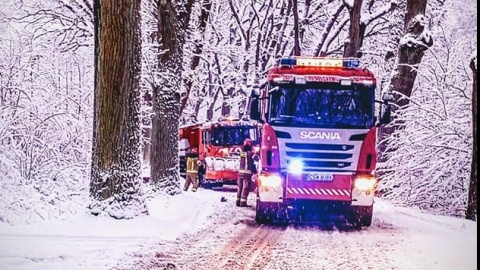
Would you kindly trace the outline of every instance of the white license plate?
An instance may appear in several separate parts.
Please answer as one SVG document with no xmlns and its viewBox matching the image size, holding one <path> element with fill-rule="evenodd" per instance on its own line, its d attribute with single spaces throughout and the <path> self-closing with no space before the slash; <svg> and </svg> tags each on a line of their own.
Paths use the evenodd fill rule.
<svg viewBox="0 0 480 270">
<path fill-rule="evenodd" d="M 333 174 L 317 173 L 308 173 L 307 176 L 307 181 L 323 181 L 328 182 L 333 181 Z"/>
</svg>

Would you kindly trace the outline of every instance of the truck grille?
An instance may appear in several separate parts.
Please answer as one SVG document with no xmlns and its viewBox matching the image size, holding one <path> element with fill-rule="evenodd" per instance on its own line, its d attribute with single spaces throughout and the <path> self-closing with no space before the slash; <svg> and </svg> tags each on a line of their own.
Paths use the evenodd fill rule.
<svg viewBox="0 0 480 270">
<path fill-rule="evenodd" d="M 279 150 L 282 170 L 285 172 L 290 161 L 298 159 L 302 160 L 303 166 L 303 171 L 308 172 L 354 172 L 357 168 L 359 155 L 365 133 L 365 130 L 350 130 L 342 132 L 342 139 L 333 141 L 321 140 L 312 140 L 312 142 L 304 142 L 305 140 L 297 137 L 291 128 L 284 128 L 286 129 L 278 132 L 283 134 L 277 137 L 279 145 Z"/>
</svg>

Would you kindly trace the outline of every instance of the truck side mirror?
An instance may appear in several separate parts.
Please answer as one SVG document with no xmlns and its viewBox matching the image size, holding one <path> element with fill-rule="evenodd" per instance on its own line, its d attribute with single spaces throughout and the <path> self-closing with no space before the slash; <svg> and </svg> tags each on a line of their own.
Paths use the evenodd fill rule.
<svg viewBox="0 0 480 270">
<path fill-rule="evenodd" d="M 260 111 L 260 106 L 259 108 L 260 103 L 259 99 L 255 97 L 253 98 L 252 99 L 250 105 L 250 119 L 254 120 L 259 121 L 261 120 Z"/>
<path fill-rule="evenodd" d="M 375 101 L 375 102 L 380 103 L 380 114 L 378 118 L 379 120 L 376 124 L 377 127 L 382 125 L 389 124 L 391 121 L 391 117 L 392 105 L 393 97 L 392 93 L 384 92 L 382 96 L 382 101 L 376 100 Z"/>
<path fill-rule="evenodd" d="M 384 107 L 383 114 L 382 116 L 381 114 L 380 123 L 383 124 L 387 124 L 391 122 L 391 102 L 393 102 L 393 95 L 389 92 L 384 92 L 382 96 L 383 103 L 382 106 Z"/>
<path fill-rule="evenodd" d="M 391 105 L 387 102 L 383 105 L 385 109 L 382 116 L 381 115 L 380 123 L 383 124 L 387 124 L 391 122 Z"/>
<path fill-rule="evenodd" d="M 253 120 L 259 121 L 261 120 L 260 109 L 260 90 L 258 86 L 256 85 L 255 85 L 252 90 L 250 95 L 249 114 L 250 119 Z"/>
</svg>

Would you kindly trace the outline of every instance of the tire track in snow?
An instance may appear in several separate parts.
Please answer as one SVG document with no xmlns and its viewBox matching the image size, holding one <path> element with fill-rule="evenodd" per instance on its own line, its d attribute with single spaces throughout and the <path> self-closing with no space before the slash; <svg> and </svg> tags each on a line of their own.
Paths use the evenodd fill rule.
<svg viewBox="0 0 480 270">
<path fill-rule="evenodd" d="M 138 254 L 139 258 L 134 267 L 126 268 L 114 268 L 117 269 L 156 269 L 160 270 L 165 269 L 188 270 L 192 269 L 201 270 L 246 270 L 263 269 L 269 262 L 273 250 L 282 236 L 286 228 L 271 227 L 264 225 L 258 225 L 253 220 L 253 213 L 252 209 L 238 209 L 232 213 L 232 218 L 221 217 L 214 225 L 196 233 L 189 235 L 185 235 L 173 242 L 165 243 L 157 248 L 154 257 L 145 259 L 144 255 Z"/>
<path fill-rule="evenodd" d="M 358 270 L 393 270 L 398 269 L 392 261 L 394 259 L 391 255 L 395 243 L 401 239 L 401 235 L 391 230 L 376 231 L 376 229 L 350 230 L 327 229 L 315 226 L 289 226 L 282 240 L 277 245 L 272 253 L 272 264 L 267 265 L 263 270 L 347 270 L 355 269 Z"/>
<path fill-rule="evenodd" d="M 214 247 L 218 247 L 222 241 L 221 239 L 229 234 L 228 230 L 224 230 L 225 227 L 229 227 L 226 223 L 232 223 L 232 219 L 224 219 L 213 223 L 211 227 L 206 228 L 196 233 L 189 235 L 185 235 L 174 242 L 167 244 L 160 250 L 156 252 L 154 261 L 156 265 L 160 264 L 165 266 L 170 265 L 175 265 L 175 269 L 208 269 L 206 268 L 198 268 L 206 259 L 208 261 L 216 252 Z M 146 268 L 149 269 L 159 269 L 157 268 Z"/>
<path fill-rule="evenodd" d="M 281 228 L 281 231 L 278 230 L 278 228 L 262 228 L 270 231 L 270 232 L 251 255 L 251 259 L 249 260 L 247 265 L 241 269 L 263 269 L 270 261 L 273 250 L 276 246 L 285 232 L 286 228 Z"/>
<path fill-rule="evenodd" d="M 254 208 L 239 208 L 232 205 L 235 199 L 236 193 L 219 193 L 228 198 L 228 203 L 215 205 L 215 209 L 198 231 L 190 233 L 186 232 L 173 241 L 162 241 L 152 245 L 146 246 L 134 253 L 126 254 L 129 257 L 137 258 L 127 264 L 121 263 L 110 269 L 113 270 L 139 270 L 154 269 L 158 270 L 167 269 L 185 270 L 198 269 L 212 270 L 210 262 L 224 247 L 229 240 L 235 238 L 246 227 L 258 226 L 254 221 Z M 255 198 L 251 198 L 251 204 Z"/>
<path fill-rule="evenodd" d="M 268 263 L 268 259 L 273 248 L 281 237 L 283 235 L 284 229 L 281 230 L 268 227 L 264 225 L 258 225 L 254 224 L 247 227 L 240 231 L 234 238 L 229 241 L 210 264 L 204 269 L 225 269 L 240 270 L 261 269 Z"/>
<path fill-rule="evenodd" d="M 208 225 L 203 227 L 200 231 L 184 234 L 174 241 L 158 243 L 155 247 L 155 252 L 149 252 L 137 253 L 138 259 L 136 264 L 114 269 L 135 270 L 157 269 L 194 270 L 331 270 L 395 270 L 416 269 L 409 258 L 402 257 L 402 253 L 396 250 L 395 246 L 404 241 L 401 230 L 391 223 L 389 219 L 383 220 L 375 216 L 372 226 L 363 230 L 299 225 L 292 224 L 286 227 L 259 225 L 255 223 L 254 218 L 255 212 L 253 208 L 239 208 L 227 204 L 217 206 L 217 211 L 209 218 Z"/>
<path fill-rule="evenodd" d="M 170 269 L 204 269 L 193 266 L 200 260 L 207 260 L 215 254 L 213 247 L 218 246 L 218 243 L 223 241 L 222 238 L 228 237 L 229 234 L 235 233 L 238 229 L 234 223 L 241 224 L 243 219 L 251 219 L 251 217 L 247 217 L 250 213 L 252 209 L 239 209 L 227 204 L 218 204 L 213 214 L 207 218 L 211 221 L 203 225 L 200 230 L 192 233 L 185 233 L 173 241 L 163 241 L 153 246 L 147 247 L 132 254 L 126 255 L 137 258 L 130 265 L 120 264 L 110 269 L 113 270 L 140 270 L 153 269 L 157 270 Z M 233 195 L 227 194 L 233 198 Z"/>
</svg>

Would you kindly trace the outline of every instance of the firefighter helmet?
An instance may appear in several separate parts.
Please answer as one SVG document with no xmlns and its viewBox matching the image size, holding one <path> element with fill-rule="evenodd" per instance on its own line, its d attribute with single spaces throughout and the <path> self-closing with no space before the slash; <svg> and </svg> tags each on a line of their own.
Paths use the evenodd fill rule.
<svg viewBox="0 0 480 270">
<path fill-rule="evenodd" d="M 246 138 L 243 143 L 243 146 L 248 146 L 246 145 L 251 146 L 252 146 L 252 140 L 248 138 Z"/>
</svg>

